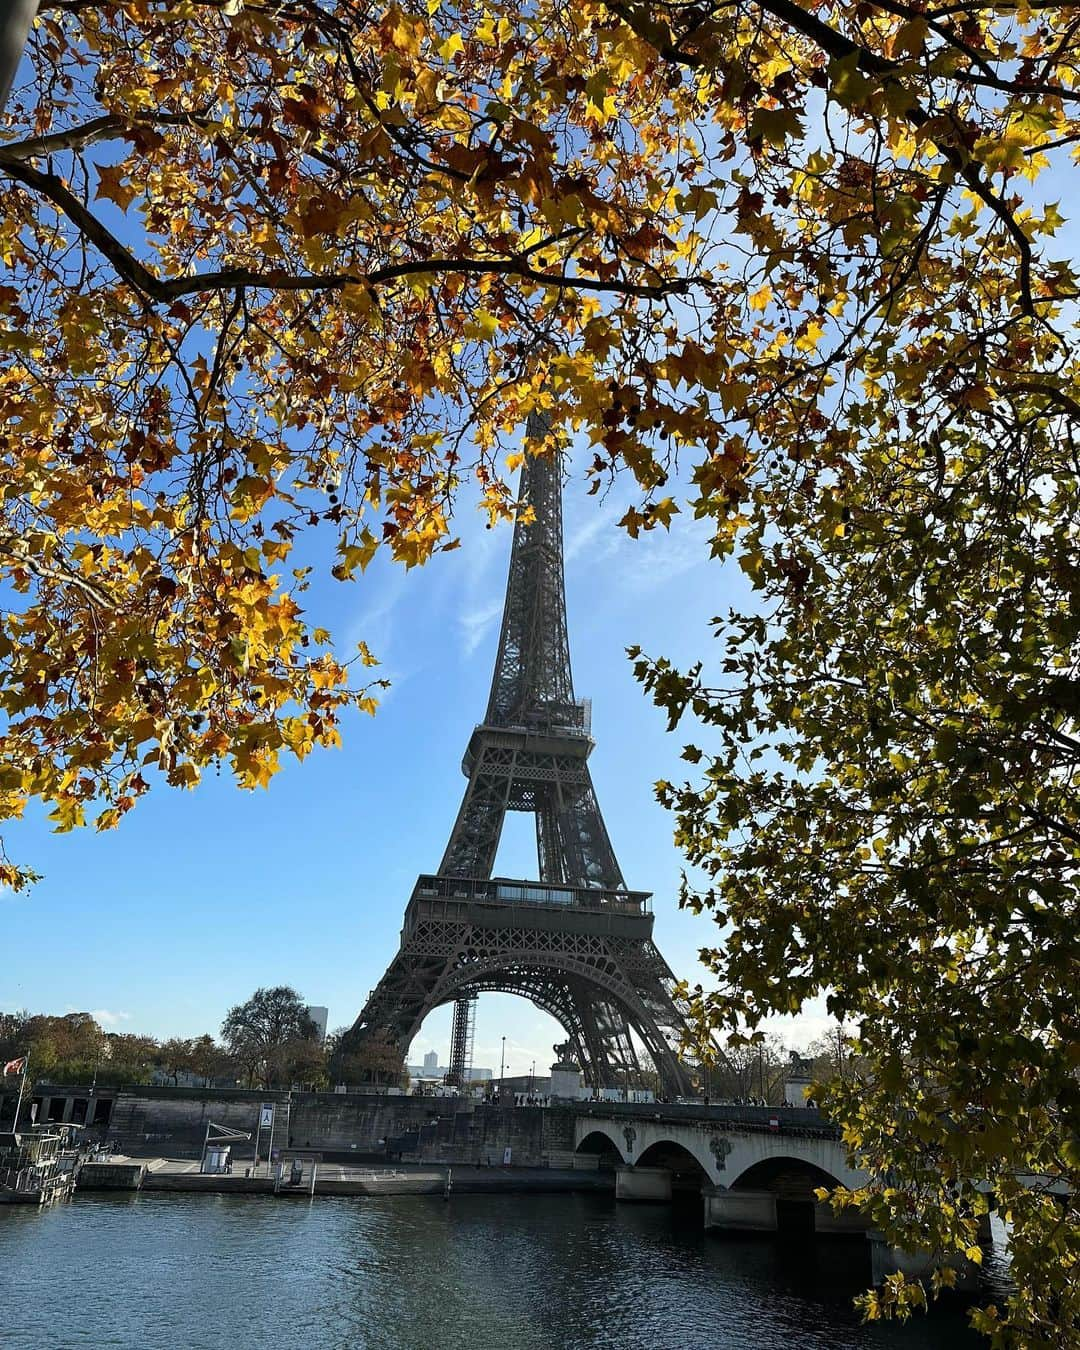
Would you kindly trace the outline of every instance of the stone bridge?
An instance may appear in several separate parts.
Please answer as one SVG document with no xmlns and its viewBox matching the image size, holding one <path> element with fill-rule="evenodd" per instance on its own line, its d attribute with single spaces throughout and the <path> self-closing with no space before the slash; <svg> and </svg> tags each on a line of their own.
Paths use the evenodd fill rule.
<svg viewBox="0 0 1080 1350">
<path fill-rule="evenodd" d="M 941 1258 L 902 1251 L 889 1245 L 857 1211 L 834 1212 L 828 1203 L 816 1199 L 817 1188 L 860 1187 L 869 1179 L 865 1172 L 852 1168 L 837 1132 L 814 1108 L 604 1104 L 580 1105 L 574 1124 L 575 1152 L 599 1156 L 615 1169 L 618 1201 L 671 1201 L 679 1192 L 701 1194 L 706 1229 L 813 1236 L 864 1235 L 868 1241 L 872 1277 L 877 1282 L 896 1269 L 923 1278 Z M 972 1289 L 977 1286 L 977 1268 L 953 1254 L 942 1258 L 957 1267 L 957 1287 Z M 992 1242 L 988 1215 L 979 1238 L 985 1244 Z"/>
<path fill-rule="evenodd" d="M 866 1174 L 852 1168 L 836 1132 L 813 1108 L 721 1107 L 603 1104 L 581 1108 L 575 1123 L 575 1148 L 578 1153 L 598 1155 L 616 1168 L 616 1198 L 624 1200 L 670 1200 L 674 1193 L 692 1191 L 703 1195 L 706 1227 L 742 1231 L 773 1231 L 790 1227 L 822 1233 L 865 1232 L 866 1224 L 858 1215 L 835 1215 L 828 1204 L 815 1199 L 815 1189 L 840 1185 L 854 1188 L 866 1183 Z"/>
</svg>

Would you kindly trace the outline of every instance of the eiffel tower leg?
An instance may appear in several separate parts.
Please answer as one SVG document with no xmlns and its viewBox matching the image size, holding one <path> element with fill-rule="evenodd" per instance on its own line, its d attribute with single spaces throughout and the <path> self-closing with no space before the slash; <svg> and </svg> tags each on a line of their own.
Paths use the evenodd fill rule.
<svg viewBox="0 0 1080 1350">
<path fill-rule="evenodd" d="M 565 884 L 568 880 L 564 864 L 564 854 L 561 848 L 558 813 L 553 803 L 547 801 L 536 811 L 536 826 L 537 848 L 541 880 L 553 884 Z"/>
<path fill-rule="evenodd" d="M 614 1076 L 614 1071 L 610 1062 L 607 1045 L 598 1025 L 595 1012 L 594 992 L 583 985 L 574 985 L 572 989 L 571 996 L 574 1008 L 574 1017 L 579 1029 L 579 1038 L 581 1045 L 580 1064 L 587 1083 L 592 1089 L 597 1090 L 610 1085 Z"/>
<path fill-rule="evenodd" d="M 514 757 L 489 746 L 483 753 L 483 762 L 470 777 L 448 845 L 440 866 L 440 876 L 487 879 L 492 874 L 512 782 L 512 774 L 508 771 Z"/>
<path fill-rule="evenodd" d="M 560 847 L 552 851 L 564 858 L 565 880 L 575 885 L 619 890 L 625 884 L 610 841 L 590 778 L 586 768 L 583 783 L 573 795 L 567 793 L 557 808 L 555 826 Z"/>
<path fill-rule="evenodd" d="M 675 1048 L 681 1040 L 682 1020 L 659 980 L 643 986 L 629 970 L 620 969 L 621 996 L 616 1000 L 606 998 L 595 989 L 586 987 L 578 996 L 582 1022 L 589 1030 L 588 1051 L 596 1080 L 601 1086 L 622 1087 L 626 1082 L 626 1074 L 638 1075 L 641 1068 L 630 1030 L 639 1037 L 655 1066 L 663 1094 L 670 1097 L 691 1095 L 692 1083 L 688 1070 L 679 1058 Z"/>
</svg>

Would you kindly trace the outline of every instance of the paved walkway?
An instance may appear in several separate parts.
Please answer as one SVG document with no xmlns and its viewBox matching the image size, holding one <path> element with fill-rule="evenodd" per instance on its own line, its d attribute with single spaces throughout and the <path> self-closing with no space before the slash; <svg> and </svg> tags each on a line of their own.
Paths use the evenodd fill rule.
<svg viewBox="0 0 1080 1350">
<path fill-rule="evenodd" d="M 482 1167 L 459 1164 L 435 1164 L 395 1167 L 353 1165 L 319 1162 L 314 1174 L 316 1195 L 445 1194 L 449 1176 L 453 1193 L 609 1191 L 614 1187 L 611 1173 L 554 1168 Z M 277 1164 L 260 1163 L 253 1175 L 251 1163 L 238 1160 L 230 1174 L 202 1174 L 197 1160 L 161 1158 L 136 1159 L 114 1154 L 108 1161 L 112 1164 L 140 1164 L 146 1167 L 142 1190 L 218 1193 L 250 1193 L 310 1196 L 314 1165 L 306 1159 L 298 1186 L 289 1185 L 291 1170 L 287 1164 L 281 1182 L 277 1181 Z"/>
</svg>

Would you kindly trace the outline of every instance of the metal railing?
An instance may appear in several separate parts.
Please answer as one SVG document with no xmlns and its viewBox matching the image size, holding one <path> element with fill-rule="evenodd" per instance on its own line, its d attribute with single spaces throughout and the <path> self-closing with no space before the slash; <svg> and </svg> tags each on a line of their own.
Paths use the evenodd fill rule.
<svg viewBox="0 0 1080 1350">
<path fill-rule="evenodd" d="M 625 914 L 650 914 L 651 893 L 622 889 L 616 890 L 576 887 L 506 878 L 480 879 L 444 877 L 426 875 L 418 878 L 412 898 L 470 901 L 513 905 L 528 904 L 562 909 L 576 908 Z"/>
<path fill-rule="evenodd" d="M 638 1103 L 583 1101 L 571 1104 L 570 1109 L 581 1115 L 598 1117 L 644 1119 L 713 1130 L 726 1128 L 734 1132 L 780 1133 L 804 1137 L 835 1139 L 841 1135 L 838 1127 L 823 1118 L 816 1108 L 782 1106 L 751 1107 L 728 1103 L 670 1103 L 664 1102 Z"/>
</svg>

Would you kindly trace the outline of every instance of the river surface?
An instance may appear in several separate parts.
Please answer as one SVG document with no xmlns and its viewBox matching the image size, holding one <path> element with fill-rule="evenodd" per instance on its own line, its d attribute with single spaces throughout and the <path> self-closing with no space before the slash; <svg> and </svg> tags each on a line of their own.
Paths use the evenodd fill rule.
<svg viewBox="0 0 1080 1350">
<path fill-rule="evenodd" d="M 105 1350 L 565 1350 L 966 1350 L 986 1343 L 969 1332 L 960 1308 L 915 1319 L 906 1326 L 862 1326 L 849 1301 L 870 1274 L 858 1268 L 859 1248 L 848 1242 L 790 1249 L 768 1240 L 722 1238 L 699 1231 L 700 1217 L 661 1207 L 618 1206 L 608 1196 L 459 1195 L 447 1203 L 436 1197 L 280 1200 L 254 1196 L 84 1195 L 40 1213 L 18 1206 L 0 1206 L 0 1345 L 6 1350 Z"/>
</svg>

